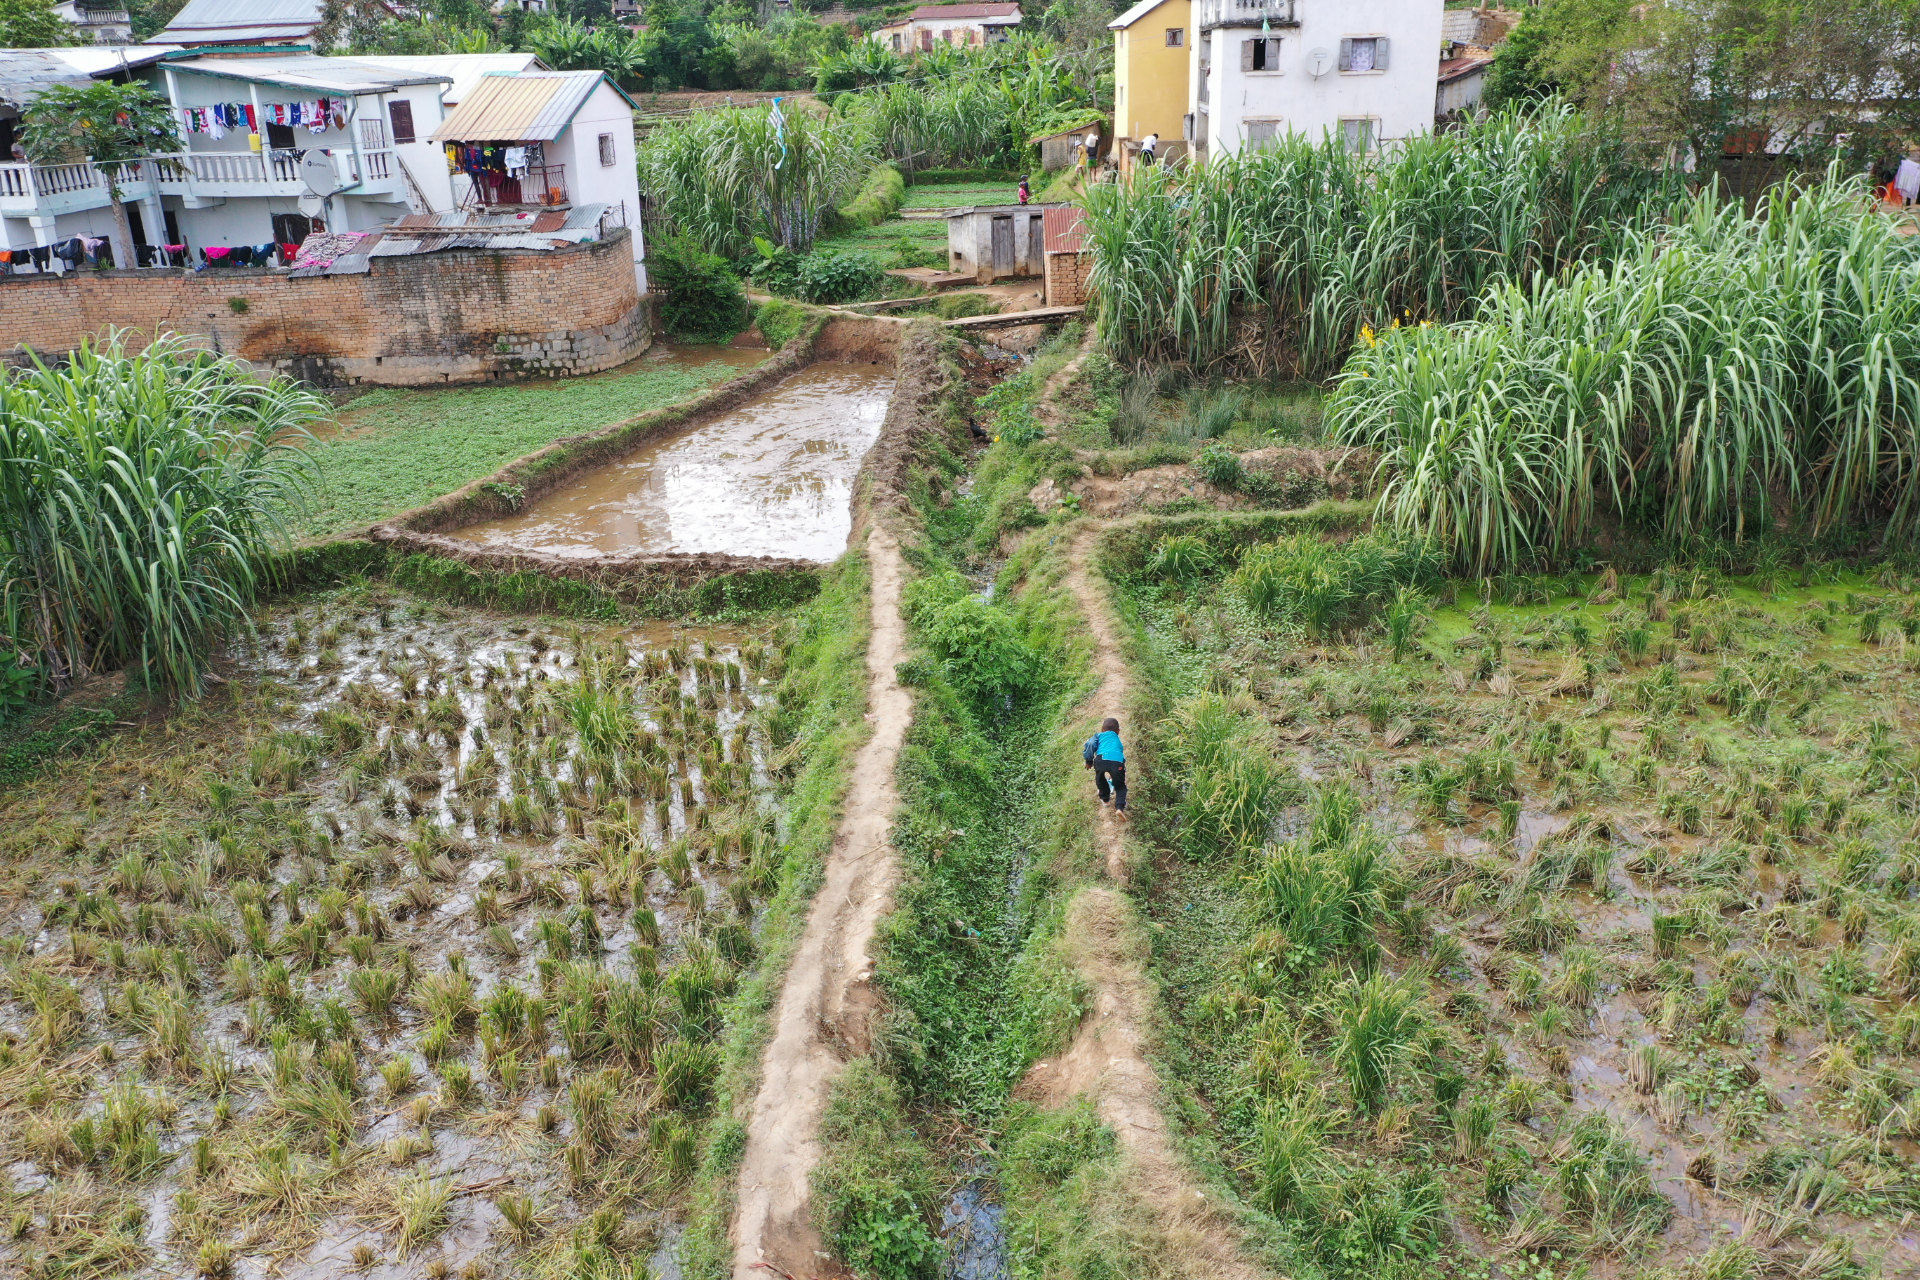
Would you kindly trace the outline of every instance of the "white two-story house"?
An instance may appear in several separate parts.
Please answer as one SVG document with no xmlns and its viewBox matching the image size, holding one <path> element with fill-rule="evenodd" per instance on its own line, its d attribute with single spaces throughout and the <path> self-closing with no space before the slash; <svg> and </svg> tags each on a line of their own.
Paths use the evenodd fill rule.
<svg viewBox="0 0 1920 1280">
<path fill-rule="evenodd" d="M 1444 0 L 1194 0 L 1185 137 L 1197 159 L 1236 154 L 1292 132 L 1318 140 L 1330 134 L 1362 153 L 1433 127 Z"/>
</svg>

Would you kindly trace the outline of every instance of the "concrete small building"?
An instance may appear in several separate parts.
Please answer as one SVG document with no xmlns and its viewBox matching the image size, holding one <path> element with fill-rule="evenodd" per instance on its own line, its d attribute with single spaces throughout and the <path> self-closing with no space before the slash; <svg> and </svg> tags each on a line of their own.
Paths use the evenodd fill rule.
<svg viewBox="0 0 1920 1280">
<path fill-rule="evenodd" d="M 1028 139 L 1029 144 L 1039 146 L 1042 171 L 1052 172 L 1076 167 L 1081 161 L 1087 137 L 1091 135 L 1096 139 L 1092 163 L 1097 164 L 1109 132 L 1108 124 L 1102 119 L 1093 119 L 1070 128 L 1058 130 Z"/>
<path fill-rule="evenodd" d="M 903 19 L 876 28 L 869 38 L 900 54 L 930 50 L 936 43 L 964 47 L 979 47 L 1004 40 L 1023 20 L 1021 5 L 1009 0 L 987 3 L 934 4 L 917 7 Z"/>
<path fill-rule="evenodd" d="M 1483 98 L 1486 78 L 1493 63 L 1491 54 L 1457 56 L 1439 63 L 1435 115 L 1437 121 L 1454 121 L 1477 107 Z"/>
<path fill-rule="evenodd" d="M 1142 139 L 1157 134 L 1156 160 L 1163 163 L 1185 152 L 1182 115 L 1188 110 L 1192 0 L 1141 0 L 1108 25 L 1114 34 L 1115 72 L 1115 138 L 1110 152 L 1123 175 L 1130 172 Z"/>
<path fill-rule="evenodd" d="M 973 276 L 981 285 L 1005 278 L 1044 276 L 1046 266 L 1046 245 L 1044 221 L 1047 210 L 1066 206 L 1032 204 L 961 207 L 948 211 L 949 273 Z"/>
</svg>

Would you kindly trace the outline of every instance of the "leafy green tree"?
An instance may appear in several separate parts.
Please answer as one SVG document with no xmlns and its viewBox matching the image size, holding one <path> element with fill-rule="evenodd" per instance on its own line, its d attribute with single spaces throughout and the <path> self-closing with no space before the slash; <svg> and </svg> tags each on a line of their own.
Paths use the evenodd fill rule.
<svg viewBox="0 0 1920 1280">
<path fill-rule="evenodd" d="M 1494 65 L 1489 71 L 1484 98 L 1489 110 L 1512 101 L 1564 96 L 1577 102 L 1589 101 L 1606 82 L 1618 48 L 1627 41 L 1637 17 L 1630 0 L 1551 0 L 1527 9 L 1508 39 L 1496 51 Z"/>
<path fill-rule="evenodd" d="M 168 156 L 182 149 L 174 113 L 168 103 L 145 84 L 92 81 L 82 85 L 56 85 L 37 95 L 25 117 L 21 143 L 37 164 L 66 163 L 93 160 L 106 176 L 114 223 L 112 245 L 116 266 L 127 268 L 134 264 L 131 232 L 121 185 L 122 164 L 151 156 Z"/>
<path fill-rule="evenodd" d="M 55 11 L 52 0 L 0 0 L 0 48 L 34 48 L 67 46 L 80 43 L 74 27 Z"/>
</svg>

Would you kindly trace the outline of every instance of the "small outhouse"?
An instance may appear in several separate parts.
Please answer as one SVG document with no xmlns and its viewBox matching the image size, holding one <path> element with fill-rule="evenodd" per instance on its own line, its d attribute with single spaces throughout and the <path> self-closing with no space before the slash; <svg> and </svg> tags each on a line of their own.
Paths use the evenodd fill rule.
<svg viewBox="0 0 1920 1280">
<path fill-rule="evenodd" d="M 1045 275 L 1045 211 L 1058 205 L 1014 204 L 955 208 L 948 212 L 949 273 L 974 276 L 981 285 L 1009 277 L 1040 277 Z"/>
</svg>

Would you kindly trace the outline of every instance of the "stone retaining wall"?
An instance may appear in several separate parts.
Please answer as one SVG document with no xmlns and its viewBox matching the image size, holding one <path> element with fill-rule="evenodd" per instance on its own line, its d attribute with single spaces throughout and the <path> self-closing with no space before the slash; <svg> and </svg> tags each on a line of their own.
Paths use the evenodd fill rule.
<svg viewBox="0 0 1920 1280">
<path fill-rule="evenodd" d="M 150 270 L 0 276 L 0 359 L 21 360 L 26 348 L 51 358 L 108 329 L 127 329 L 136 345 L 167 332 L 320 385 L 414 385 L 576 375 L 616 367 L 638 356 L 651 342 L 648 309 L 635 280 L 629 231 L 621 228 L 606 240 L 543 252 L 472 250 L 374 258 L 366 274 L 299 278 L 263 267 L 182 272 Z"/>
</svg>

